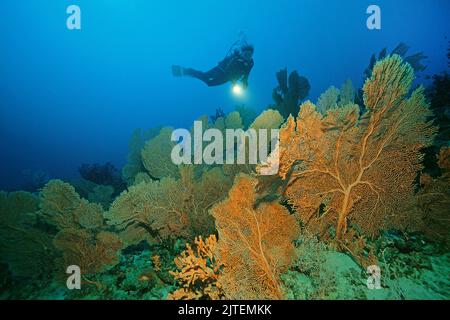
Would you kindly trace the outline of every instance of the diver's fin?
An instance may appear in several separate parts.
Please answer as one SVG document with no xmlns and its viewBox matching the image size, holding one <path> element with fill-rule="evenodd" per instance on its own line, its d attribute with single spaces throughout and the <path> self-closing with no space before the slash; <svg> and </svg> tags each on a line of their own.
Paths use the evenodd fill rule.
<svg viewBox="0 0 450 320">
<path fill-rule="evenodd" d="M 182 77 L 184 74 L 184 68 L 178 65 L 172 65 L 172 72 L 173 76 L 178 77 Z"/>
</svg>

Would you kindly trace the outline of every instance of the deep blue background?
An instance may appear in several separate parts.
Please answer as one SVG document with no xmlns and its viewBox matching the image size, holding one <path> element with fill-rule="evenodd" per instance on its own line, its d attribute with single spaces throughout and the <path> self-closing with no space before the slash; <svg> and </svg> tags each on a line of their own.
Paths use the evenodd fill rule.
<svg viewBox="0 0 450 320">
<path fill-rule="evenodd" d="M 276 83 L 274 73 L 281 68 L 296 69 L 308 78 L 312 86 L 310 98 L 314 100 L 330 85 L 339 86 L 349 77 L 356 85 L 361 85 L 363 72 L 372 53 L 387 47 L 392 50 L 401 40 L 412 47 L 411 52 L 424 51 L 428 58 L 428 75 L 445 70 L 450 1 L 446 0 L 321 0 L 266 1 L 262 0 L 192 1 L 152 0 L 1 0 L 0 5 L 0 188 L 14 188 L 20 185 L 21 171 L 43 169 L 54 177 L 67 177 L 73 174 L 81 163 L 113 161 L 119 167 L 125 162 L 129 136 L 134 128 L 148 128 L 161 124 L 188 128 L 194 119 L 203 114 L 213 114 L 218 106 L 229 112 L 239 103 L 261 110 L 271 103 L 271 92 Z M 171 77 L 170 66 L 174 63 L 205 69 L 214 66 L 225 54 L 232 43 L 237 40 L 239 31 L 243 31 L 255 46 L 255 66 L 250 78 L 250 86 L 244 97 L 232 96 L 229 85 L 212 88 L 192 79 L 180 79 Z M 369 31 L 366 27 L 366 7 L 376 3 L 382 8 L 382 31 Z M 80 5 L 82 12 L 82 31 L 71 31 L 66 28 L 66 7 L 71 4 Z"/>
</svg>

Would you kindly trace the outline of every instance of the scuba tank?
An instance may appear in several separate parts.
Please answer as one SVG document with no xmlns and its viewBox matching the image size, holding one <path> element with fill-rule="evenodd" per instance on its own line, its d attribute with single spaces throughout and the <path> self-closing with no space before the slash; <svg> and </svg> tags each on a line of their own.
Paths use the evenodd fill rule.
<svg viewBox="0 0 450 320">
<path fill-rule="evenodd" d="M 245 34 L 241 31 L 239 33 L 239 38 L 241 39 L 236 40 L 229 48 L 225 57 L 220 63 L 219 61 L 219 67 L 223 69 L 224 71 L 228 66 L 231 61 L 232 61 L 232 57 L 236 55 L 240 55 L 242 52 L 242 48 L 243 48 L 249 45 L 248 44 Z"/>
</svg>

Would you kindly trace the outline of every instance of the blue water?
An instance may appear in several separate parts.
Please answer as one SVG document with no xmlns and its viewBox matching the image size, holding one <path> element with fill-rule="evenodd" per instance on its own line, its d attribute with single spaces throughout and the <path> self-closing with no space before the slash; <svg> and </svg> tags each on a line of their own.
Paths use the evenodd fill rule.
<svg viewBox="0 0 450 320">
<path fill-rule="evenodd" d="M 128 140 L 134 128 L 148 128 L 158 125 L 171 125 L 177 127 L 190 127 L 194 119 L 203 114 L 212 115 L 219 106 L 228 112 L 241 103 L 261 111 L 271 103 L 272 88 L 276 86 L 275 72 L 282 68 L 295 69 L 308 78 L 312 86 L 309 98 L 315 100 L 330 85 L 339 86 L 349 77 L 356 86 L 361 85 L 363 72 L 372 54 L 387 46 L 391 51 L 401 40 L 411 46 L 411 52 L 423 51 L 428 57 L 426 74 L 432 75 L 447 68 L 446 50 L 448 46 L 450 1 L 446 0 L 292 0 L 263 1 L 259 0 L 196 1 L 150 0 L 1 0 L 0 5 L 0 189 L 20 188 L 23 170 L 44 170 L 54 177 L 72 177 L 81 163 L 112 161 L 118 168 L 125 163 Z M 239 32 L 244 32 L 255 48 L 255 66 L 250 76 L 249 87 L 243 97 L 232 96 L 230 85 L 210 88 L 195 79 L 173 78 L 169 69 L 173 63 L 203 69 L 211 68 L 224 56 L 232 43 L 238 39 Z M 382 12 L 382 29 L 370 31 L 366 26 L 366 8 L 371 4 L 380 5 Z M 82 30 L 67 30 L 66 25 L 66 8 L 73 3 L 82 9 Z"/>
</svg>

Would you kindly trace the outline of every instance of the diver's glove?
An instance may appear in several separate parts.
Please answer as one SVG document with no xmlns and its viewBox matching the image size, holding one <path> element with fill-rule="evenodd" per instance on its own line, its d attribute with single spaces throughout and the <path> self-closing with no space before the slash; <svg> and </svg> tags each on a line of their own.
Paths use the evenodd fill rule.
<svg viewBox="0 0 450 320">
<path fill-rule="evenodd" d="M 182 77 L 184 74 L 184 68 L 178 65 L 172 65 L 172 72 L 173 76 L 178 77 Z"/>
</svg>

